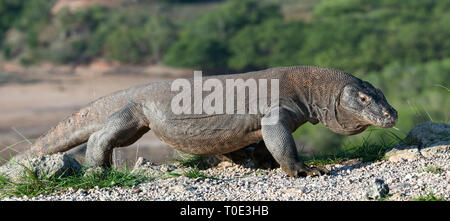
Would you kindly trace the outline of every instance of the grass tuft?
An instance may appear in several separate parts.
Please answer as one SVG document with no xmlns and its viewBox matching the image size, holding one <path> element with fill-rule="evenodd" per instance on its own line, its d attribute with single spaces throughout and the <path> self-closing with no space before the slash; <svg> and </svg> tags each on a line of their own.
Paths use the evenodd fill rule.
<svg viewBox="0 0 450 221">
<path fill-rule="evenodd" d="M 431 191 L 428 192 L 428 193 L 422 196 L 416 198 L 410 199 L 413 201 L 445 201 L 445 199 L 444 198 L 439 196 L 435 196 L 433 192 Z"/>
<path fill-rule="evenodd" d="M 176 177 L 182 176 L 190 178 L 214 178 L 204 174 L 201 170 L 203 170 L 207 169 L 211 167 L 210 163 L 207 162 L 206 158 L 198 155 L 197 155 L 181 153 L 178 155 L 182 158 L 176 161 L 180 163 L 178 164 L 183 167 L 187 167 L 188 169 L 181 173 L 183 174 L 172 172 L 167 172 L 167 174 L 171 176 Z"/>
<path fill-rule="evenodd" d="M 184 176 L 190 178 L 203 178 L 205 179 L 210 177 L 207 176 L 197 168 L 193 168 L 188 170 L 183 173 Z"/>
<path fill-rule="evenodd" d="M 343 146 L 343 151 L 338 152 L 333 154 L 321 154 L 308 158 L 300 156 L 301 160 L 306 164 L 310 166 L 323 166 L 329 164 L 335 164 L 343 162 L 352 159 L 361 159 L 362 162 L 371 162 L 380 160 L 384 160 L 384 153 L 394 145 L 403 141 L 405 139 L 396 133 L 392 131 L 380 131 L 382 132 L 378 137 L 378 142 L 369 138 L 372 136 L 372 132 L 380 130 L 375 128 L 370 130 L 368 136 L 364 137 L 361 143 L 351 143 Z M 388 136 L 388 139 L 383 138 Z"/>
<path fill-rule="evenodd" d="M 309 158 L 300 156 L 301 159 L 306 165 L 311 166 L 322 166 L 330 164 L 337 164 L 351 159 L 356 158 L 353 154 L 346 152 L 341 152 L 343 153 L 333 154 L 321 154 L 317 156 L 307 157 Z"/>
<path fill-rule="evenodd" d="M 439 174 L 444 172 L 445 171 L 441 168 L 433 165 L 432 166 L 428 166 L 425 168 L 425 172 L 429 172 L 435 174 Z"/>
<path fill-rule="evenodd" d="M 90 189 L 96 187 L 102 188 L 118 186 L 123 187 L 131 187 L 150 179 L 143 176 L 131 173 L 129 170 L 124 170 L 120 171 L 115 168 L 111 168 L 102 173 L 93 173 L 84 177 L 85 168 L 82 173 L 64 177 L 36 178 L 32 173 L 27 173 L 23 179 L 25 181 L 18 183 L 12 182 L 3 177 L 0 176 L 0 197 L 2 198 L 6 197 L 23 196 L 34 197 L 43 194 L 50 194 L 58 191 L 62 191 L 68 188 L 72 188 L 76 190 L 81 189 Z"/>
<path fill-rule="evenodd" d="M 177 160 L 180 164 L 180 166 L 186 167 L 190 167 L 200 169 L 206 169 L 210 168 L 210 164 L 206 161 L 205 157 L 200 156 L 198 155 L 186 154 L 182 153 L 184 154 L 180 154 L 181 159 Z"/>
<path fill-rule="evenodd" d="M 383 133 L 378 136 L 378 142 L 372 140 L 370 137 L 373 131 L 377 131 L 380 129 L 372 129 L 367 137 L 363 138 L 362 144 L 356 145 L 351 145 L 344 147 L 345 150 L 351 153 L 354 157 L 361 158 L 363 162 L 369 162 L 376 161 L 384 159 L 384 153 L 394 145 L 403 141 L 404 138 L 402 138 L 398 135 L 392 131 L 383 131 Z M 392 141 L 387 141 L 384 137 L 388 137 Z"/>
</svg>

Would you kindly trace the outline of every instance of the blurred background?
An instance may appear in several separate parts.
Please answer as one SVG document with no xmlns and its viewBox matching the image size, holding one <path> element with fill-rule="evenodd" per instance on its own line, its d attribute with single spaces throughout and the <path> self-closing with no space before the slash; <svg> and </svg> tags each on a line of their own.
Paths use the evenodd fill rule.
<svg viewBox="0 0 450 221">
<path fill-rule="evenodd" d="M 345 137 L 333 133 L 322 126 L 305 125 L 295 132 L 299 150 L 307 154 L 334 153 L 369 142 L 393 143 L 403 136 L 416 124 L 427 121 L 450 123 L 450 0 L 209 0 L 0 0 L 0 157 L 7 158 L 25 149 L 35 139 L 71 113 L 95 99 L 108 93 L 142 83 L 191 76 L 194 69 L 209 74 L 237 73 L 277 66 L 300 65 L 314 65 L 340 69 L 355 75 L 382 89 L 388 100 L 399 112 L 399 121 L 395 128 L 386 130 L 372 128 L 357 136 Z M 138 155 L 160 163 L 178 155 L 166 147 L 150 133 L 132 146 L 115 150 L 115 159 L 132 163 Z"/>
</svg>

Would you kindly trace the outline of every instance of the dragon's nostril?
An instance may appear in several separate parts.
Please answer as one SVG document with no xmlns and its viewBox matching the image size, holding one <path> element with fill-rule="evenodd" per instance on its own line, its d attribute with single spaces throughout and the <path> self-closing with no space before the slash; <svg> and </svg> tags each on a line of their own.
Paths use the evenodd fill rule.
<svg viewBox="0 0 450 221">
<path fill-rule="evenodd" d="M 391 116 L 389 113 L 385 112 L 384 115 L 385 118 L 390 118 Z"/>
</svg>

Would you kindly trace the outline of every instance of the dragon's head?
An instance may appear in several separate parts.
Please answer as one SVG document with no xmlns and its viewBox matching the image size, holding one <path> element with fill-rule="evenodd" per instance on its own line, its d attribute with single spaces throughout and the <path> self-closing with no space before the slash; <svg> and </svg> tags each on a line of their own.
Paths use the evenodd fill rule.
<svg viewBox="0 0 450 221">
<path fill-rule="evenodd" d="M 361 80 L 362 83 L 356 84 L 357 83 L 352 83 L 345 86 L 342 91 L 339 100 L 340 111 L 346 112 L 345 115 L 350 115 L 357 118 L 361 124 L 378 126 L 384 128 L 390 128 L 394 126 L 398 119 L 398 113 L 387 101 L 381 90 L 376 88 L 369 83 Z"/>
</svg>

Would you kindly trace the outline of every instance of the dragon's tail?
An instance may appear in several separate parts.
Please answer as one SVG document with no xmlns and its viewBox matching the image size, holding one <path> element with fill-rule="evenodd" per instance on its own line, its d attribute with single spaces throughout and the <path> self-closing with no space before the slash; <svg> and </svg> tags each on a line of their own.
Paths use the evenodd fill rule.
<svg viewBox="0 0 450 221">
<path fill-rule="evenodd" d="M 73 114 L 57 124 L 56 126 L 52 128 L 45 134 L 38 138 L 27 152 L 32 155 L 39 156 L 48 155 L 69 150 L 74 147 L 86 142 L 91 134 L 100 129 L 101 129 L 102 123 L 99 119 L 94 118 L 90 112 L 91 107 L 88 106 Z"/>
<path fill-rule="evenodd" d="M 101 129 L 103 125 L 106 121 L 107 117 L 119 109 L 126 103 L 126 99 L 118 99 L 118 97 L 122 97 L 123 93 L 115 93 L 101 98 L 89 104 L 85 107 L 65 119 L 49 130 L 48 132 L 37 139 L 26 152 L 18 156 L 19 158 L 22 156 L 42 156 L 67 151 L 75 147 L 88 141 L 91 134 Z"/>
<path fill-rule="evenodd" d="M 119 91 L 102 97 L 97 100 L 92 102 L 86 106 L 57 124 L 56 126 L 52 128 L 45 134 L 40 137 L 32 144 L 30 149 L 16 157 L 16 159 L 25 156 L 42 156 L 67 151 L 75 147 L 88 141 L 91 134 L 101 129 L 109 116 L 125 105 L 137 95 L 139 94 L 139 90 L 146 87 L 139 86 Z"/>
</svg>

